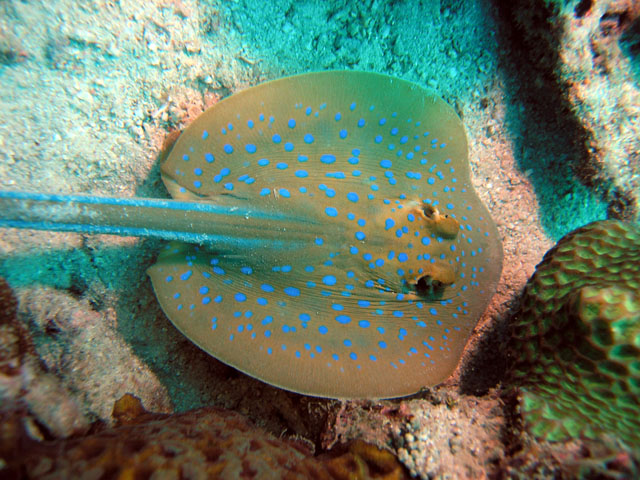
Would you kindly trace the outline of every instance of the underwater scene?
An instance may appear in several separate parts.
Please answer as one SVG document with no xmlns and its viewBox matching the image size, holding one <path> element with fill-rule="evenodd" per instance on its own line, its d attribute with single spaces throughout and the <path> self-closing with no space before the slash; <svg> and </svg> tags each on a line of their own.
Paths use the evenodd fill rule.
<svg viewBox="0 0 640 480">
<path fill-rule="evenodd" d="M 1 0 L 0 5 L 0 317 L 0 479 L 134 478 L 441 479 L 640 479 L 640 3 L 632 0 L 263 0 Z"/>
</svg>

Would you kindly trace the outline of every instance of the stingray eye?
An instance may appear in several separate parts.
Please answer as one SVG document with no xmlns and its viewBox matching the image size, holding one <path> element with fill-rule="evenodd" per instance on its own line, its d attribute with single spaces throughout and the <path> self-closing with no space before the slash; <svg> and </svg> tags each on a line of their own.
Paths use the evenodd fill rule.
<svg viewBox="0 0 640 480">
<path fill-rule="evenodd" d="M 434 279 L 429 275 L 424 275 L 418 279 L 415 285 L 416 292 L 421 296 L 426 298 L 430 300 L 438 300 L 443 296 L 446 285 L 439 281 Z"/>
<path fill-rule="evenodd" d="M 421 207 L 423 213 L 426 218 L 430 219 L 434 219 L 437 213 L 437 210 L 433 207 L 432 206 L 427 204 L 423 204 Z"/>
</svg>

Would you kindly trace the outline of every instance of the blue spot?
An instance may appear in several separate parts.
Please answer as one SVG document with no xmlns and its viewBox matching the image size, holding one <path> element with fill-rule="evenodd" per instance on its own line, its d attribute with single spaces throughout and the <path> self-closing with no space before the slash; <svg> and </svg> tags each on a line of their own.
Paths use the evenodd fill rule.
<svg viewBox="0 0 640 480">
<path fill-rule="evenodd" d="M 350 157 L 348 160 L 348 161 L 350 164 L 355 165 L 359 163 L 359 159 L 355 157 Z"/>
<path fill-rule="evenodd" d="M 300 295 L 300 291 L 298 288 L 292 287 L 285 287 L 284 289 L 284 293 L 288 295 L 293 297 L 297 297 Z"/>
<path fill-rule="evenodd" d="M 370 326 L 370 322 L 366 320 L 360 320 L 358 323 L 358 325 L 362 328 L 368 328 Z"/>
<path fill-rule="evenodd" d="M 210 153 L 206 153 L 205 156 L 205 161 L 208 163 L 213 163 L 214 161 L 214 156 Z"/>
<path fill-rule="evenodd" d="M 183 154 L 182 158 L 183 158 L 184 161 L 189 161 L 189 156 L 187 154 Z"/>
<path fill-rule="evenodd" d="M 288 124 L 289 128 L 294 128 L 296 126 L 296 122 L 295 119 L 291 118 L 293 119 L 289 119 Z"/>
<path fill-rule="evenodd" d="M 347 324 L 351 322 L 351 317 L 347 315 L 339 315 L 335 317 L 335 320 L 339 323 L 343 324 Z"/>
<path fill-rule="evenodd" d="M 351 246 L 350 249 L 350 253 L 354 255 L 358 253 L 358 248 L 354 246 Z"/>
<path fill-rule="evenodd" d="M 197 180 L 193 182 L 195 188 L 201 188 L 202 184 L 202 182 L 198 180 Z"/>
<path fill-rule="evenodd" d="M 393 135 L 397 135 L 398 133 L 398 128 L 394 128 L 396 127 L 392 128 L 390 132 L 392 136 Z"/>
<path fill-rule="evenodd" d="M 234 297 L 237 302 L 242 302 L 246 301 L 247 298 L 245 294 L 239 292 L 235 294 Z"/>
<path fill-rule="evenodd" d="M 322 154 L 320 158 L 321 162 L 327 164 L 331 164 L 335 162 L 336 161 L 336 157 L 334 155 L 328 154 Z"/>
<path fill-rule="evenodd" d="M 204 140 L 208 138 L 209 134 L 205 129 L 202 134 L 202 139 Z"/>
<path fill-rule="evenodd" d="M 366 224 L 366 220 L 361 218 L 362 219 L 358 219 L 357 223 L 359 226 L 364 227 Z"/>
<path fill-rule="evenodd" d="M 351 103 L 349 108 L 350 108 L 351 111 L 355 110 L 356 106 L 356 102 L 352 102 L 354 103 Z"/>
<path fill-rule="evenodd" d="M 385 125 L 387 120 L 386 118 L 381 118 L 378 123 L 379 123 L 380 126 Z"/>
<path fill-rule="evenodd" d="M 308 133 L 306 134 L 305 134 L 303 138 L 305 143 L 308 144 L 310 144 L 314 142 L 314 138 L 312 134 Z"/>
<path fill-rule="evenodd" d="M 305 111 L 306 115 L 310 115 L 312 112 L 312 111 L 311 107 L 307 107 Z"/>
<path fill-rule="evenodd" d="M 283 170 L 288 168 L 288 164 L 284 162 L 278 162 L 280 163 L 276 164 L 276 168 Z"/>
<path fill-rule="evenodd" d="M 202 302 L 203 305 L 206 305 L 210 303 L 211 299 L 210 297 L 203 297 Z"/>
<path fill-rule="evenodd" d="M 405 262 L 408 260 L 408 256 L 406 253 L 402 252 L 398 254 L 398 260 L 401 262 Z"/>
<path fill-rule="evenodd" d="M 406 136 L 404 136 L 400 139 L 400 143 L 403 144 L 407 142 L 408 141 L 408 137 Z"/>
<path fill-rule="evenodd" d="M 359 119 L 357 124 L 360 128 L 364 127 L 366 123 L 364 118 L 360 118 L 362 119 Z"/>
<path fill-rule="evenodd" d="M 224 188 L 231 191 L 232 189 L 233 191 L 234 187 L 232 183 L 226 183 L 225 185 L 224 183 Z"/>
<path fill-rule="evenodd" d="M 166 282 L 170 282 L 173 281 L 173 276 L 167 276 L 166 278 Z"/>
<path fill-rule="evenodd" d="M 180 275 L 180 279 L 184 281 L 188 280 L 192 275 L 193 272 L 190 270 Z"/>
<path fill-rule="evenodd" d="M 268 315 L 269 316 L 265 316 L 265 318 L 260 322 L 264 325 L 267 325 L 273 322 L 273 317 Z"/>
<path fill-rule="evenodd" d="M 254 122 L 251 120 L 250 119 L 247 123 L 247 125 L 250 129 L 254 127 Z"/>
<path fill-rule="evenodd" d="M 335 276 L 331 275 L 324 276 L 322 280 L 324 284 L 330 286 L 335 285 L 337 281 Z"/>
<path fill-rule="evenodd" d="M 270 330 L 266 330 L 264 333 L 265 337 L 269 338 L 271 336 L 271 332 Z"/>
<path fill-rule="evenodd" d="M 374 142 L 378 144 L 382 142 L 383 141 L 383 137 L 381 135 L 377 135 L 374 139 Z"/>
<path fill-rule="evenodd" d="M 201 286 L 199 290 L 199 293 L 203 295 L 207 294 L 209 292 L 209 288 L 206 286 Z"/>
<path fill-rule="evenodd" d="M 365 300 L 359 300 L 358 303 L 359 306 L 364 308 L 370 306 L 370 302 Z"/>
<path fill-rule="evenodd" d="M 253 144 L 247 144 L 245 147 L 246 151 L 251 154 L 255 153 L 257 151 L 257 147 Z"/>
<path fill-rule="evenodd" d="M 201 176 L 203 172 L 201 168 L 195 168 L 194 170 L 194 174 L 197 176 Z"/>
<path fill-rule="evenodd" d="M 429 245 L 431 242 L 431 240 L 427 237 L 422 237 L 421 242 L 424 245 Z"/>
<path fill-rule="evenodd" d="M 334 120 L 337 121 L 341 120 L 342 117 L 340 112 L 338 112 L 338 114 L 337 112 L 334 118 L 336 119 Z"/>
<path fill-rule="evenodd" d="M 363 232 L 359 231 L 355 233 L 355 237 L 356 239 L 361 241 L 365 239 L 366 237 L 366 236 Z"/>
<path fill-rule="evenodd" d="M 260 297 L 256 300 L 258 304 L 263 306 L 268 304 L 268 302 L 265 298 L 261 297 Z"/>
<path fill-rule="evenodd" d="M 332 304 L 331 307 L 333 310 L 340 311 L 344 310 L 344 306 L 340 304 Z"/>
<path fill-rule="evenodd" d="M 382 349 L 386 349 L 387 347 L 387 346 L 386 342 L 382 341 L 380 341 L 379 343 L 378 341 L 378 346 Z"/>
<path fill-rule="evenodd" d="M 390 168 L 392 167 L 392 163 L 391 161 L 387 159 L 384 159 L 380 161 L 380 166 L 383 168 Z"/>
<path fill-rule="evenodd" d="M 395 222 L 393 219 L 389 218 L 388 217 L 385 221 L 385 230 L 388 230 L 395 226 Z"/>
<path fill-rule="evenodd" d="M 282 140 L 280 135 L 278 134 L 274 134 L 272 137 L 272 141 L 277 144 L 281 143 Z"/>
<path fill-rule="evenodd" d="M 327 172 L 325 175 L 326 177 L 340 179 L 344 179 L 345 177 L 345 176 L 344 172 Z"/>
<path fill-rule="evenodd" d="M 306 322 L 310 321 L 310 315 L 306 313 L 303 313 L 299 315 L 299 319 L 304 322 Z"/>
<path fill-rule="evenodd" d="M 348 133 L 346 129 L 341 129 L 339 133 L 339 137 L 342 139 L 345 139 L 348 135 Z"/>
<path fill-rule="evenodd" d="M 338 214 L 337 210 L 333 207 L 327 207 L 325 210 L 326 215 L 330 216 L 331 217 L 336 217 Z"/>
<path fill-rule="evenodd" d="M 328 330 L 326 326 L 321 325 L 321 326 L 318 327 L 318 330 L 320 334 L 325 335 L 328 333 Z"/>
<path fill-rule="evenodd" d="M 279 189 L 279 193 L 282 197 L 286 198 L 290 198 L 291 194 L 290 193 L 287 189 L 283 188 L 281 188 Z"/>
<path fill-rule="evenodd" d="M 265 166 L 269 164 L 269 160 L 265 158 L 261 158 L 263 159 L 258 160 L 258 162 L 257 162 L 259 166 Z"/>
<path fill-rule="evenodd" d="M 352 341 L 349 339 L 345 339 L 343 342 L 343 344 L 347 347 L 353 346 L 352 345 Z"/>
<path fill-rule="evenodd" d="M 271 192 L 272 191 L 268 188 L 264 188 L 260 191 L 260 195 L 263 196 L 269 195 Z"/>
<path fill-rule="evenodd" d="M 358 202 L 359 198 L 356 192 L 349 192 L 347 195 L 347 199 L 354 203 Z"/>
<path fill-rule="evenodd" d="M 224 153 L 231 154 L 233 151 L 233 147 L 229 144 L 225 144 L 223 148 L 223 150 L 226 152 Z"/>
<path fill-rule="evenodd" d="M 357 358 L 357 354 L 353 352 L 352 351 L 349 355 L 349 356 L 352 360 L 356 360 Z"/>
<path fill-rule="evenodd" d="M 293 143 L 289 142 L 286 142 L 284 146 L 285 151 L 290 152 L 294 150 L 294 146 Z"/>
<path fill-rule="evenodd" d="M 308 177 L 308 172 L 305 170 L 298 170 L 295 172 L 295 176 L 299 178 L 304 178 Z"/>
<path fill-rule="evenodd" d="M 274 291 L 274 287 L 268 284 L 262 284 L 261 287 L 262 290 L 266 292 L 272 292 Z"/>
</svg>

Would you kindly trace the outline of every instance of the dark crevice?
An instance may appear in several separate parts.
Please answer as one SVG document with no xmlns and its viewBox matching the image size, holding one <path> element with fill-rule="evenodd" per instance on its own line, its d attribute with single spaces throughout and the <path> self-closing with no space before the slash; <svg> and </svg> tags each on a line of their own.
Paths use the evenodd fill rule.
<svg viewBox="0 0 640 480">
<path fill-rule="evenodd" d="M 581 0 L 576 6 L 574 10 L 574 11 L 576 18 L 581 18 L 588 14 L 591 8 L 592 8 L 593 2 L 592 0 Z"/>
</svg>

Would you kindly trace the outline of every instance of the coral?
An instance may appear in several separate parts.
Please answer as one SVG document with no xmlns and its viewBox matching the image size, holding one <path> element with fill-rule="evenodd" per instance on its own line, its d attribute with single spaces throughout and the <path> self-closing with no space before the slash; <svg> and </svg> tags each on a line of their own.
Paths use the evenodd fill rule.
<svg viewBox="0 0 640 480">
<path fill-rule="evenodd" d="M 545 256 L 526 286 L 520 308 L 511 326 L 510 353 L 513 357 L 512 382 L 521 388 L 524 419 L 529 430 L 537 437 L 552 441 L 583 437 L 594 439 L 604 435 L 620 441 L 636 451 L 640 446 L 640 296 L 640 226 L 613 220 L 592 223 L 565 236 Z"/>
<path fill-rule="evenodd" d="M 115 404 L 113 414 L 116 424 L 115 428 L 102 430 L 89 436 L 50 442 L 37 442 L 16 433 L 16 428 L 0 429 L 0 434 L 11 436 L 15 452 L 7 452 L 8 441 L 0 439 L 6 464 L 4 471 L 0 468 L 0 478 L 3 473 L 48 479 L 90 477 L 95 478 L 203 478 L 378 479 L 396 479 L 409 478 L 392 454 L 361 442 L 354 443 L 342 454 L 315 458 L 297 443 L 277 439 L 264 431 L 253 426 L 240 414 L 217 408 L 207 407 L 185 413 L 171 415 L 146 412 L 136 397 L 125 395 Z M 22 455 L 14 455 L 19 448 Z"/>
</svg>

